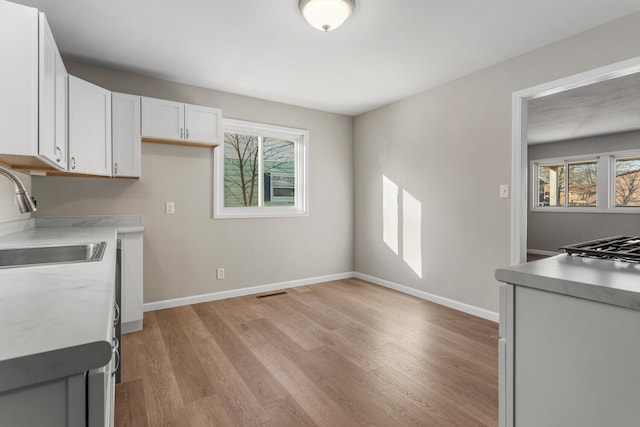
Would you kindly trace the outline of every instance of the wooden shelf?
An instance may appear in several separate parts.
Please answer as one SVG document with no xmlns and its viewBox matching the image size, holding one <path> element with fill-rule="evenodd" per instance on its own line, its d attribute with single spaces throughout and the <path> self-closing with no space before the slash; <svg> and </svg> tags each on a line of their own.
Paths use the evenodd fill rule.
<svg viewBox="0 0 640 427">
<path fill-rule="evenodd" d="M 202 148 L 214 148 L 218 146 L 218 144 L 195 143 L 193 142 L 173 140 L 168 140 L 152 138 L 143 137 L 142 142 L 161 144 L 172 145 L 184 146 Z"/>
</svg>

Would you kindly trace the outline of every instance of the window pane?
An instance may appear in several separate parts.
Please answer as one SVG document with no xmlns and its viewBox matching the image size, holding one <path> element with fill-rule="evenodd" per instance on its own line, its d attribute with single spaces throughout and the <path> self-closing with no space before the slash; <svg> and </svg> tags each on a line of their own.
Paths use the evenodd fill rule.
<svg viewBox="0 0 640 427">
<path fill-rule="evenodd" d="M 557 165 L 547 165 L 538 167 L 538 179 L 539 183 L 538 188 L 538 206 L 552 206 L 556 207 L 560 206 L 564 206 L 564 164 L 559 164 Z"/>
<path fill-rule="evenodd" d="M 264 138 L 263 143 L 263 153 L 264 162 L 263 166 L 264 174 L 264 206 L 295 206 L 295 142 L 270 138 Z"/>
<path fill-rule="evenodd" d="M 573 207 L 596 207 L 597 197 L 597 161 L 587 161 L 589 162 L 569 163 L 568 168 L 569 173 L 568 194 L 568 206 Z"/>
<path fill-rule="evenodd" d="M 635 158 L 621 159 L 616 159 L 615 201 L 616 207 L 640 207 L 640 157 Z"/>
<path fill-rule="evenodd" d="M 258 206 L 258 177 L 259 173 L 258 154 L 258 136 L 231 133 L 225 133 L 224 138 L 224 207 Z"/>
</svg>

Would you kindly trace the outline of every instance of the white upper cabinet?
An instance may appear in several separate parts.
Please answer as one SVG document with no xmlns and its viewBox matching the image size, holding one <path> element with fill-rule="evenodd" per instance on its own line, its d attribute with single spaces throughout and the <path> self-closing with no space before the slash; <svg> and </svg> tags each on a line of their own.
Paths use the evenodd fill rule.
<svg viewBox="0 0 640 427">
<path fill-rule="evenodd" d="M 111 95 L 112 111 L 112 147 L 113 177 L 140 177 L 141 173 L 141 164 L 140 97 L 131 95 L 113 92 Z"/>
<path fill-rule="evenodd" d="M 69 108 L 68 115 L 69 125 L 68 130 L 69 152 L 69 163 L 68 168 L 70 172 L 94 175 L 111 176 L 111 92 L 105 89 L 70 75 L 68 81 L 68 104 Z"/>
<path fill-rule="evenodd" d="M 184 140 L 184 104 L 165 100 L 142 97 L 142 136 L 154 139 Z"/>
<path fill-rule="evenodd" d="M 204 143 L 215 144 L 219 144 L 219 139 L 221 112 L 219 109 L 187 104 L 185 106 L 185 124 L 186 130 L 185 139 L 189 141 Z"/>
<path fill-rule="evenodd" d="M 142 134 L 143 138 L 154 140 L 166 140 L 186 143 L 208 145 L 219 145 L 221 138 L 221 123 L 222 113 L 220 109 L 180 103 L 171 101 L 142 97 Z"/>
<path fill-rule="evenodd" d="M 39 130 L 38 153 L 46 162 L 60 169 L 66 170 L 67 164 L 67 72 L 44 14 L 39 13 L 39 56 L 40 60 L 39 73 Z"/>
<path fill-rule="evenodd" d="M 36 155 L 38 151 L 38 13 L 37 9 L 5 1 L 0 1 L 0 55 L 2 66 L 2 77 L 0 81 L 0 146 L 0 153 L 10 155 Z"/>
</svg>

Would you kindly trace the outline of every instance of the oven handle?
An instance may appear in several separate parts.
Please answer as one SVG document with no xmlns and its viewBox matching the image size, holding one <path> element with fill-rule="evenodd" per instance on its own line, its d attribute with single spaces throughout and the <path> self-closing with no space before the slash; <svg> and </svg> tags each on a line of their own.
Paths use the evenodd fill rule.
<svg viewBox="0 0 640 427">
<path fill-rule="evenodd" d="M 120 354 L 119 349 L 114 349 L 116 363 L 111 374 L 113 376 L 115 376 L 120 366 Z"/>
<path fill-rule="evenodd" d="M 115 365 L 112 370 L 111 375 L 115 376 L 120 366 L 121 359 L 120 354 L 119 348 L 120 344 L 118 339 L 117 337 L 113 337 L 112 342 L 112 351 L 114 355 L 115 359 Z"/>
</svg>

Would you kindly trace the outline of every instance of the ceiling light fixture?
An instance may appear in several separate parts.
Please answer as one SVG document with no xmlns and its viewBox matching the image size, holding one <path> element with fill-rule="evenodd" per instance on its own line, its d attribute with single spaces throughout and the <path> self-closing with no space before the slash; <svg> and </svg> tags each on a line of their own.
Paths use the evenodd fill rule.
<svg viewBox="0 0 640 427">
<path fill-rule="evenodd" d="M 352 13 L 356 5 L 356 0 L 299 0 L 298 6 L 302 14 L 309 23 L 313 27 L 326 32 L 336 29 L 346 21 Z"/>
</svg>

